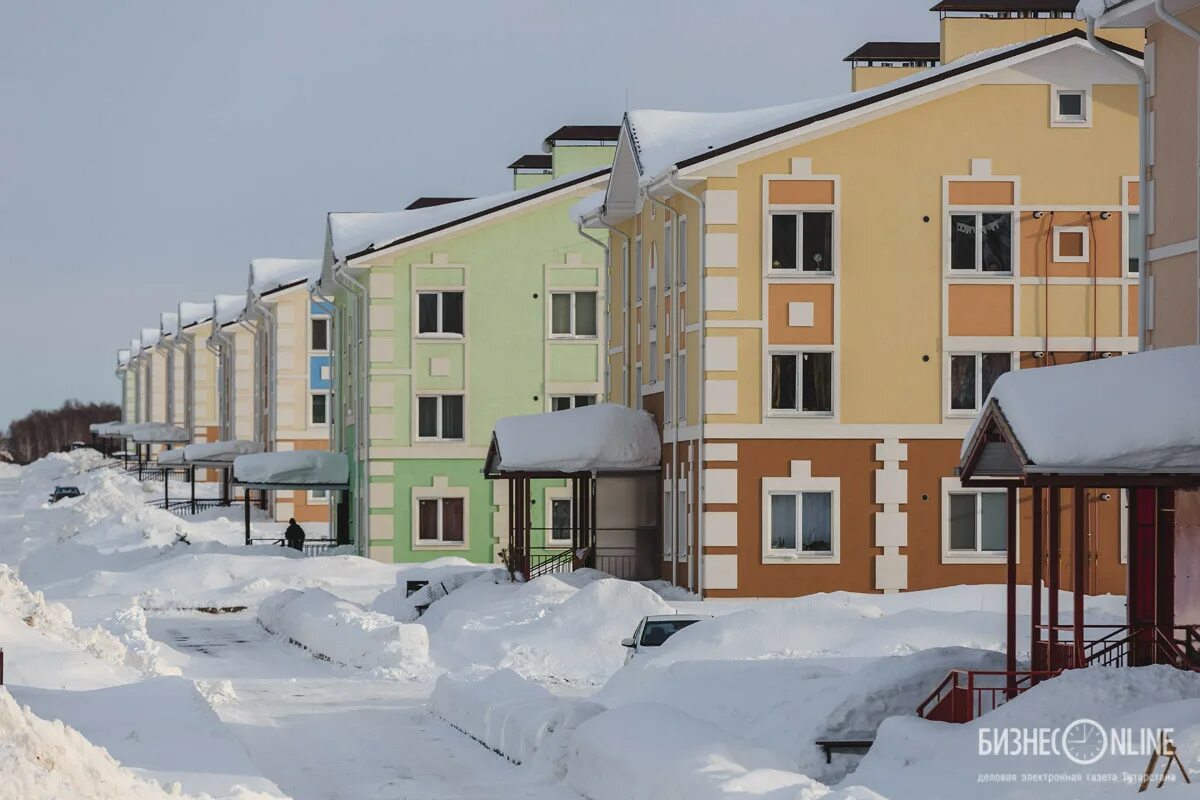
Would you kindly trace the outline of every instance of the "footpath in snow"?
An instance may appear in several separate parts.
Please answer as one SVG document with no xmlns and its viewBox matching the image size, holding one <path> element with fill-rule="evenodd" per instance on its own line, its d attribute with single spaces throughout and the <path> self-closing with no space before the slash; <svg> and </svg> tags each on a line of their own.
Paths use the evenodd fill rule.
<svg viewBox="0 0 1200 800">
<path fill-rule="evenodd" d="M 772 798 L 984 798 L 1125 796 L 1131 787 L 1094 776 L 1144 770 L 1146 760 L 1125 756 L 1085 768 L 1060 759 L 982 757 L 978 745 L 981 726 L 1061 726 L 1088 716 L 1106 725 L 1171 727 L 1190 772 L 1200 772 L 1200 677 L 1168 669 L 1084 670 L 1050 681 L 968 726 L 920 721 L 913 711 L 951 668 L 1000 669 L 1004 634 L 1003 587 L 980 586 L 887 596 L 838 593 L 771 602 L 703 603 L 663 585 L 622 582 L 590 569 L 513 584 L 503 570 L 448 558 L 422 565 L 386 565 L 347 555 L 310 558 L 276 547 L 244 547 L 237 509 L 184 520 L 144 504 L 162 489 L 100 464 L 91 451 L 78 451 L 0 473 L 0 642 L 7 654 L 6 688 L 0 691 L 0 775 L 0 800 L 70 797 L 355 798 Z M 644 616 L 678 610 L 713 615 L 628 663 L 621 642 Z M 829 764 L 815 742 L 822 738 L 876 740 L 867 756 L 836 754 Z M 980 782 L 980 775 L 1077 774 L 1088 784 Z M 1123 598 L 1089 599 L 1089 620 L 1120 622 Z M 47 506 L 49 488 L 63 482 L 79 485 L 85 496 Z M 420 579 L 429 586 L 408 597 L 406 581 Z M 265 536 L 279 526 L 256 519 Z M 1159 797 L 1186 791 L 1170 785 Z"/>
</svg>

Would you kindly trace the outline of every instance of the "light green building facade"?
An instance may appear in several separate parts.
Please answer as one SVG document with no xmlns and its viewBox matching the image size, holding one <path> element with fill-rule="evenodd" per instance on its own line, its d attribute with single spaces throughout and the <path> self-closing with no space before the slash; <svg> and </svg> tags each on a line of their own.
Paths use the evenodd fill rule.
<svg viewBox="0 0 1200 800">
<path fill-rule="evenodd" d="M 347 522 L 360 551 L 380 561 L 411 562 L 456 555 L 477 562 L 493 562 L 507 542 L 507 485 L 485 479 L 481 471 L 497 418 L 540 413 L 602 397 L 606 356 L 604 251 L 579 235 L 568 211 L 581 199 L 604 188 L 613 149 L 594 145 L 561 160 L 573 175 L 518 192 L 394 214 L 331 214 L 325 285 L 334 285 L 334 267 L 342 273 L 336 284 L 338 358 L 335 392 L 335 443 L 351 455 L 352 500 Z M 547 482 L 534 491 L 533 527 L 550 528 L 546 510 L 570 497 L 567 488 Z M 537 530 L 533 546 L 554 546 Z"/>
</svg>

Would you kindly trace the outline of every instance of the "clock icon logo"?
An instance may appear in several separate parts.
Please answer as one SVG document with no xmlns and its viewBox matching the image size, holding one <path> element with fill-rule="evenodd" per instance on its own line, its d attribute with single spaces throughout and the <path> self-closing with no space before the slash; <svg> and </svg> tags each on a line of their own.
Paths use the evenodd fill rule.
<svg viewBox="0 0 1200 800">
<path fill-rule="evenodd" d="M 1070 724 L 1062 733 L 1062 748 L 1067 757 L 1076 764 L 1083 766 L 1094 764 L 1102 758 L 1107 751 L 1108 737 L 1106 730 L 1096 721 L 1089 719 L 1080 719 Z"/>
</svg>

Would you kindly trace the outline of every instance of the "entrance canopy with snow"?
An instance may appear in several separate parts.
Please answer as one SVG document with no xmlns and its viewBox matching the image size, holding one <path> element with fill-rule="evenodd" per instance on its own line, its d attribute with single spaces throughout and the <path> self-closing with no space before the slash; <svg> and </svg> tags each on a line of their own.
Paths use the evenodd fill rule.
<svg viewBox="0 0 1200 800">
<path fill-rule="evenodd" d="M 521 477 L 559 477 L 571 475 L 607 475 L 657 471 L 660 465 L 661 438 L 652 417 L 648 413 L 613 404 L 602 404 L 563 411 L 505 418 L 497 421 L 485 464 L 485 475 L 490 478 Z"/>
<path fill-rule="evenodd" d="M 120 438 L 121 434 L 117 432 L 117 428 L 121 427 L 123 423 L 119 421 L 110 421 L 112 422 L 96 423 L 89 426 L 89 431 L 94 435 L 101 438 Z"/>
<path fill-rule="evenodd" d="M 1120 488 L 1152 484 L 1190 486 L 1200 484 L 1200 346 L 1165 349 L 1082 363 L 1010 372 L 999 379 L 963 445 L 959 472 L 965 485 L 1087 485 Z"/>
<path fill-rule="evenodd" d="M 300 489 L 305 490 L 321 489 L 333 491 L 348 491 L 349 464 L 345 454 L 323 451 L 298 450 L 283 452 L 270 452 L 238 456 L 233 463 L 234 484 L 253 489 L 276 490 Z"/>
<path fill-rule="evenodd" d="M 242 440 L 220 440 L 222 441 L 196 443 L 187 445 L 182 451 L 183 463 L 196 466 L 219 468 L 230 468 L 237 457 L 250 454 L 261 453 L 264 449 L 262 443 L 254 441 Z"/>
<path fill-rule="evenodd" d="M 139 444 L 178 444 L 190 442 L 193 438 L 192 434 L 186 429 L 175 425 L 163 423 L 144 423 L 132 432 L 132 439 Z"/>
</svg>

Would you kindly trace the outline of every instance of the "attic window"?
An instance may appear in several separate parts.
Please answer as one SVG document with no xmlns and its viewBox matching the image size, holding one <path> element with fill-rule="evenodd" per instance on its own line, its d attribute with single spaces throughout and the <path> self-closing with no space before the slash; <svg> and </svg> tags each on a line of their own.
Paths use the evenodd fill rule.
<svg viewBox="0 0 1200 800">
<path fill-rule="evenodd" d="M 1088 92 L 1080 90 L 1061 90 L 1056 92 L 1054 103 L 1054 124 L 1067 126 L 1088 124 Z"/>
</svg>

